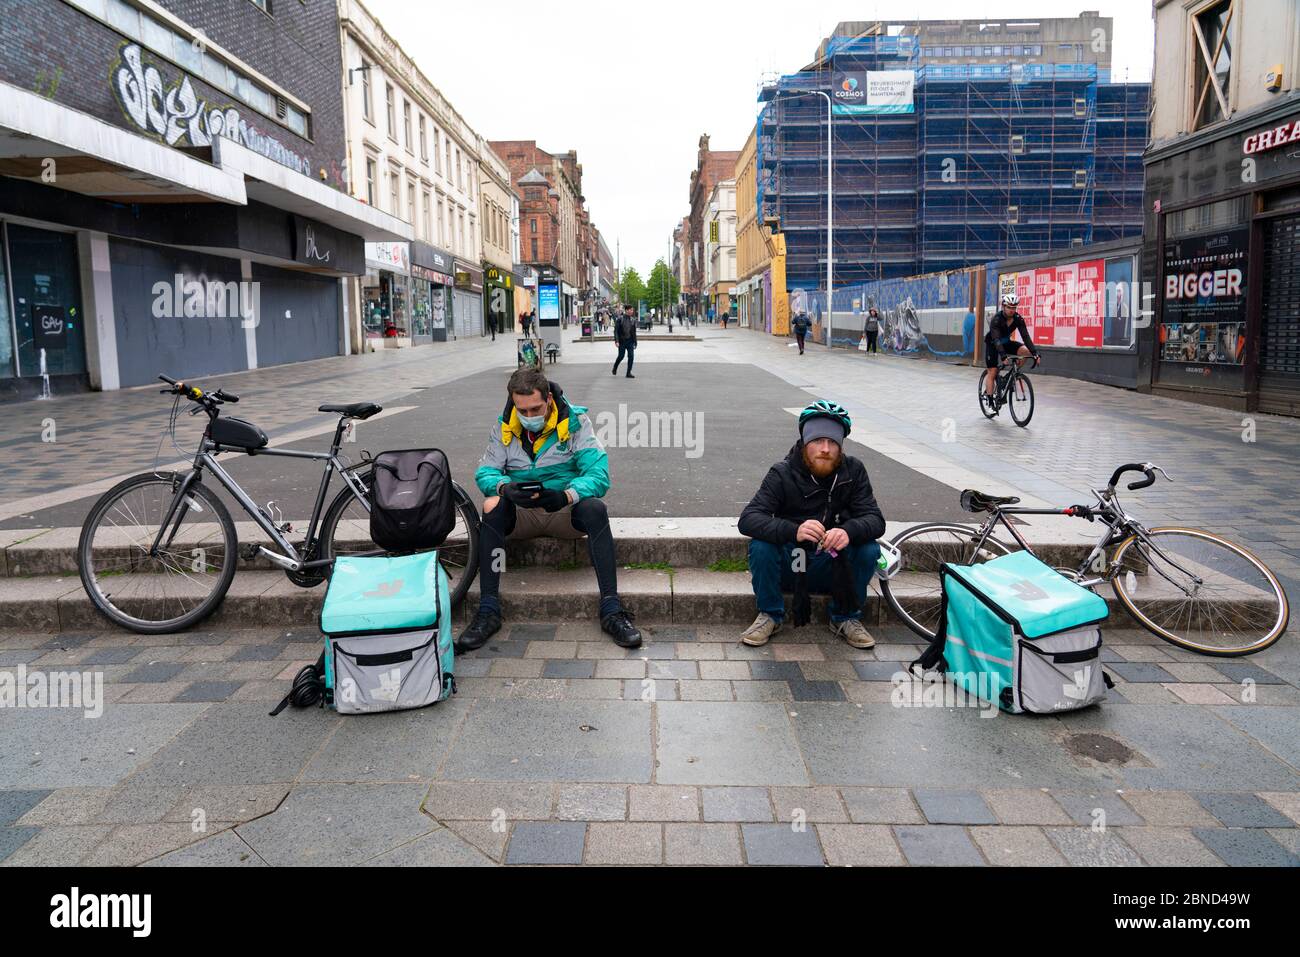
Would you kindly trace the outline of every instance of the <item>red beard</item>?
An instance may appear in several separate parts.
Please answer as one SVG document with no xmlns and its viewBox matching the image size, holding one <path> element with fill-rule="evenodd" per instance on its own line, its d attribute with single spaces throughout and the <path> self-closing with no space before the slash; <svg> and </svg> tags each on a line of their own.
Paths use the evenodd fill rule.
<svg viewBox="0 0 1300 957">
<path fill-rule="evenodd" d="M 803 462 L 813 476 L 819 479 L 832 475 L 840 466 L 841 454 L 838 449 L 829 456 L 814 456 L 806 445 L 802 451 Z"/>
</svg>

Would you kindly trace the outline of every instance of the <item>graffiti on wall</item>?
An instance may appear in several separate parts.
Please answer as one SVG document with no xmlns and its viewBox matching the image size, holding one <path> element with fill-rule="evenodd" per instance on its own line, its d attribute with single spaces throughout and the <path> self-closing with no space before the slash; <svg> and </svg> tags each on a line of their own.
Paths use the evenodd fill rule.
<svg viewBox="0 0 1300 957">
<path fill-rule="evenodd" d="M 902 353 L 916 352 L 925 340 L 917 312 L 911 296 L 907 296 L 896 307 L 879 309 L 882 330 L 879 347 L 887 351 Z"/>
<path fill-rule="evenodd" d="M 119 58 L 111 73 L 111 87 L 126 117 L 140 129 L 161 139 L 170 146 L 209 147 L 217 136 L 224 136 L 272 160 L 309 176 L 312 168 L 306 159 L 252 126 L 231 106 L 212 106 L 198 97 L 188 75 L 183 74 L 167 86 L 157 66 L 144 61 L 140 44 L 128 43 L 119 50 Z"/>
</svg>

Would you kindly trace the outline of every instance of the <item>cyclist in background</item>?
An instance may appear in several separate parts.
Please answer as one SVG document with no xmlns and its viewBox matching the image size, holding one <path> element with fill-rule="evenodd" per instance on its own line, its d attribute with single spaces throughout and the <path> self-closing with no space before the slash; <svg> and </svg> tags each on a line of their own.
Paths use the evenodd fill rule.
<svg viewBox="0 0 1300 957">
<path fill-rule="evenodd" d="M 1033 355 L 1036 366 L 1042 359 L 1033 343 L 1023 318 L 1017 311 L 1019 299 L 1013 292 L 1002 296 L 1000 300 L 1000 311 L 991 319 L 989 329 L 985 337 L 985 362 L 986 368 L 984 390 L 986 395 L 993 396 L 997 366 L 1001 355 L 1026 356 Z M 1019 333 L 1020 343 L 1011 338 L 1012 333 Z"/>
</svg>

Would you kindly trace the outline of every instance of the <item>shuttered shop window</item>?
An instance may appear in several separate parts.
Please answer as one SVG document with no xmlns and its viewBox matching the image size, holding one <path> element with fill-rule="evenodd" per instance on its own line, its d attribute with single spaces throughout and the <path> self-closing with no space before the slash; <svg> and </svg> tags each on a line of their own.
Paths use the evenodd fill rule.
<svg viewBox="0 0 1300 957">
<path fill-rule="evenodd" d="M 1268 226 L 1264 269 L 1262 335 L 1260 362 L 1261 382 L 1261 403 L 1270 402 L 1270 396 L 1286 405 L 1293 405 L 1299 397 L 1300 389 L 1300 215 L 1273 220 Z"/>
</svg>

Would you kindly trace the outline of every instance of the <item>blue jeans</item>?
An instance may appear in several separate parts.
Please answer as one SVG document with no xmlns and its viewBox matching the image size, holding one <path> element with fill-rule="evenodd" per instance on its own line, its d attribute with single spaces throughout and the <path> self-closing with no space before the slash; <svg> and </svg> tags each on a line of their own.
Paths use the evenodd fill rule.
<svg viewBox="0 0 1300 957">
<path fill-rule="evenodd" d="M 794 575 L 791 569 L 793 544 L 778 545 L 754 539 L 748 544 L 749 566 L 758 610 L 781 622 L 785 613 L 783 591 L 793 591 Z M 846 610 L 831 606 L 831 622 L 861 618 L 869 583 L 877 568 L 880 549 L 876 542 L 860 546 L 850 545 L 847 550 L 854 573 L 855 608 Z M 807 568 L 809 592 L 815 594 L 830 594 L 832 584 L 832 559 L 826 552 L 810 554 Z"/>
</svg>

